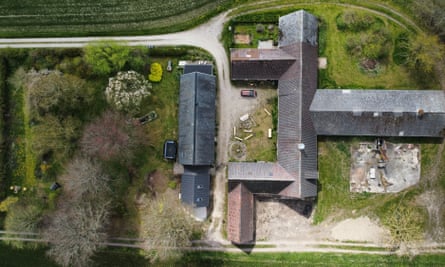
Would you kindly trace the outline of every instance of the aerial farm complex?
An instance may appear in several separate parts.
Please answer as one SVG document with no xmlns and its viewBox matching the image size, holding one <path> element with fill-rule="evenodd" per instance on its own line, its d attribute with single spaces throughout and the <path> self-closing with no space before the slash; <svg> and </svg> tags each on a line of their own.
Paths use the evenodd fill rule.
<svg viewBox="0 0 445 267">
<path fill-rule="evenodd" d="M 277 49 L 231 49 L 231 80 L 278 80 L 277 162 L 230 162 L 228 168 L 228 239 L 236 244 L 249 243 L 255 241 L 255 195 L 299 199 L 313 198 L 317 196 L 318 165 L 317 160 L 317 135 L 392 137 L 443 137 L 445 130 L 445 96 L 443 91 L 389 90 L 355 90 L 317 89 L 318 54 L 317 46 L 318 24 L 317 18 L 305 11 L 299 11 L 280 17 L 279 22 L 280 35 Z"/>
</svg>

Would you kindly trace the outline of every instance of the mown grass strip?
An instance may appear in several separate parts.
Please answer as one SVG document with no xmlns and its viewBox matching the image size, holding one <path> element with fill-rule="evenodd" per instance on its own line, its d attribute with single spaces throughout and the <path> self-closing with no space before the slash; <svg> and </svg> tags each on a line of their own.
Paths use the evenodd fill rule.
<svg viewBox="0 0 445 267">
<path fill-rule="evenodd" d="M 136 249 L 106 248 L 97 253 L 93 258 L 93 266 L 137 266 L 139 267 L 148 266 L 224 266 L 228 267 L 235 266 L 253 267 L 272 266 L 386 266 L 442 266 L 445 261 L 445 254 L 426 254 L 413 257 L 401 257 L 393 255 L 352 254 L 336 253 L 256 253 L 251 254 L 237 253 L 209 252 L 205 251 L 193 252 L 189 252 L 178 259 L 161 262 L 150 263 L 148 259 L 142 256 L 142 251 Z M 57 265 L 45 256 L 46 247 L 42 247 L 37 249 L 15 249 L 10 246 L 0 243 L 0 256 L 2 260 L 2 266 L 10 267 L 29 266 L 40 267 L 47 266 L 51 267 Z"/>
<path fill-rule="evenodd" d="M 236 15 L 259 11 L 260 10 L 288 8 L 298 8 L 315 7 L 318 5 L 335 5 L 350 8 L 364 8 L 385 14 L 404 25 L 410 30 L 414 32 L 418 32 L 422 30 L 410 19 L 413 18 L 411 12 L 407 9 L 407 5 L 400 5 L 400 3 L 390 3 L 387 1 L 371 1 L 349 0 L 327 0 L 314 2 L 306 0 L 279 0 L 264 2 L 259 5 L 254 1 L 250 0 L 249 3 L 232 11 L 230 15 Z"/>
<path fill-rule="evenodd" d="M 388 251 L 388 248 L 383 247 L 367 246 L 348 245 L 318 245 L 315 247 L 322 248 L 329 248 L 345 250 L 367 251 L 386 252 Z"/>
</svg>

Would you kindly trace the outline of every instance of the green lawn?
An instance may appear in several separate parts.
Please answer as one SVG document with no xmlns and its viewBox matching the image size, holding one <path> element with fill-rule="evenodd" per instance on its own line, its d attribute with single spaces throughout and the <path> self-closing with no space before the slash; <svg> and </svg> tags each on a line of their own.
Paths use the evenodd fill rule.
<svg viewBox="0 0 445 267">
<path fill-rule="evenodd" d="M 173 0 L 169 1 L 157 0 L 148 1 L 138 0 L 101 0 L 97 1 L 81 0 L 74 1 L 44 0 L 26 0 L 22 1 L 1 1 L 0 6 L 0 36 L 5 37 L 44 36 L 105 35 L 141 34 L 156 33 L 168 31 L 178 31 L 199 24 L 213 15 L 228 7 L 234 0 L 197 0 L 193 1 L 183 0 Z"/>
<path fill-rule="evenodd" d="M 246 4 L 232 11 L 231 14 L 235 15 L 238 14 L 248 13 L 253 11 L 252 5 L 256 6 L 260 9 L 274 9 L 278 6 L 289 8 L 290 7 L 297 9 L 305 5 L 309 7 L 315 7 L 319 5 L 325 5 L 327 2 L 338 6 L 345 5 L 351 5 L 351 8 L 366 8 L 380 12 L 389 16 L 399 21 L 403 24 L 410 30 L 415 31 L 419 31 L 420 29 L 406 20 L 404 16 L 411 20 L 415 20 L 414 16 L 410 7 L 409 2 L 402 0 L 375 0 L 371 1 L 355 0 L 346 0 L 342 1 L 334 0 L 327 0 L 314 2 L 309 0 L 272 0 L 265 3 L 257 4 L 257 1 L 253 0 L 245 0 Z"/>
</svg>

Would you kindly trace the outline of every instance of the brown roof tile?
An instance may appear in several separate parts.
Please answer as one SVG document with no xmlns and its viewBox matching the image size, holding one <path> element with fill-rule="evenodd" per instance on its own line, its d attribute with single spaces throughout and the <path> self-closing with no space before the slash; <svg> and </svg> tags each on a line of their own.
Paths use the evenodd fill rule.
<svg viewBox="0 0 445 267">
<path fill-rule="evenodd" d="M 235 243 L 246 243 L 250 242 L 254 240 L 254 198 L 252 193 L 246 188 L 242 182 L 234 182 L 229 184 L 228 209 L 228 222 L 227 227 L 228 239 Z"/>
</svg>

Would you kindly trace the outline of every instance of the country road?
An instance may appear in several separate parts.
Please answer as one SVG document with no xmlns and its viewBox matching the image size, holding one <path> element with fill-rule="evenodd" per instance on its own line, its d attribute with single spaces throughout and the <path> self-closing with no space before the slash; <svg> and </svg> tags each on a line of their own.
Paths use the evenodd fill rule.
<svg viewBox="0 0 445 267">
<path fill-rule="evenodd" d="M 104 40 L 110 40 L 125 41 L 131 46 L 145 45 L 163 46 L 188 45 L 202 48 L 209 52 L 214 57 L 217 71 L 218 85 L 218 98 L 217 102 L 218 126 L 216 172 L 213 191 L 213 209 L 210 219 L 211 223 L 207 235 L 208 240 L 213 241 L 220 245 L 229 243 L 222 235 L 226 186 L 226 165 L 228 161 L 228 155 L 227 151 L 230 139 L 231 131 L 234 122 L 239 115 L 247 112 L 253 108 L 255 102 L 248 99 L 242 99 L 239 95 L 239 88 L 235 88 L 230 81 L 230 67 L 227 54 L 219 39 L 225 22 L 229 19 L 233 10 L 229 10 L 213 18 L 204 24 L 186 31 L 168 34 L 149 36 L 90 37 L 54 38 L 20 38 L 10 39 L 0 38 L 0 48 L 12 47 L 21 48 L 82 47 L 93 41 Z M 299 243 L 289 243 L 279 246 L 277 241 L 275 248 L 255 248 L 255 251 L 319 251 L 328 252 L 334 249 L 303 245 Z M 349 4 L 344 6 L 354 8 L 365 9 L 378 15 L 387 18 L 404 27 L 406 22 L 411 26 L 415 25 L 411 20 L 394 10 L 388 9 L 389 13 L 393 13 L 394 17 L 382 12 L 368 8 Z M 254 10 L 261 10 L 261 2 L 249 5 Z M 222 251 L 238 251 L 240 249 L 219 247 Z M 206 245 L 207 249 L 218 249 L 217 247 Z M 399 21 L 396 17 L 402 17 L 404 21 Z M 355 252 L 352 250 L 346 250 L 349 254 Z M 369 254 L 374 251 L 365 251 Z M 339 245 L 345 243 L 335 243 Z"/>
</svg>

